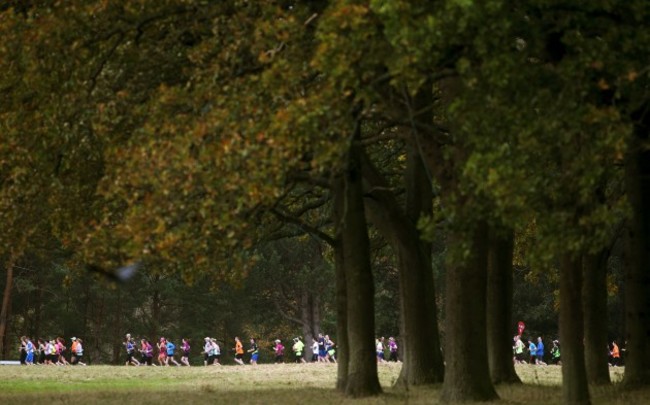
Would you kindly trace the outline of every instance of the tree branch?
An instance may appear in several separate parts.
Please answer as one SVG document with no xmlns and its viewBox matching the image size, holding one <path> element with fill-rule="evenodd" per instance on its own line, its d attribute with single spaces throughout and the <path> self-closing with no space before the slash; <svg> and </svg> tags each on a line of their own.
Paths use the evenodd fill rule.
<svg viewBox="0 0 650 405">
<path fill-rule="evenodd" d="M 335 242 L 333 238 L 318 229 L 311 226 L 298 219 L 281 212 L 276 208 L 272 208 L 271 211 L 280 220 L 297 226 L 304 231 L 309 234 L 315 236 L 332 246 L 334 246 Z"/>
<path fill-rule="evenodd" d="M 289 180 L 305 182 L 305 183 L 321 187 L 326 189 L 330 189 L 330 182 L 326 178 L 318 177 L 311 176 L 308 172 L 304 171 L 296 171 L 290 172 L 287 176 Z"/>
</svg>

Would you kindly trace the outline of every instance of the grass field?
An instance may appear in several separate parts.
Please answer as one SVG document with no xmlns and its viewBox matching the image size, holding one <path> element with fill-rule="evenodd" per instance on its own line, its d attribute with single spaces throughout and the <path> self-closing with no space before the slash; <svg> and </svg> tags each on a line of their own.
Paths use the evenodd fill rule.
<svg viewBox="0 0 650 405">
<path fill-rule="evenodd" d="M 183 403 L 284 404 L 326 403 L 395 404 L 407 403 L 411 404 L 436 403 L 440 387 L 412 389 L 407 392 L 391 387 L 399 374 L 400 364 L 379 365 L 379 377 L 385 393 L 378 397 L 358 401 L 346 400 L 333 389 L 337 366 L 324 364 L 278 365 L 203 367 L 180 368 L 105 366 L 75 367 L 15 366 L 0 366 L 0 404 L 63 403 L 70 404 L 115 403 L 141 403 L 148 404 Z M 497 388 L 503 403 L 518 404 L 554 404 L 560 402 L 560 368 L 556 366 L 540 367 L 524 365 L 516 367 L 526 386 L 506 386 Z M 650 404 L 650 390 L 630 392 L 624 392 L 615 385 L 611 387 L 591 389 L 594 404 Z M 611 369 L 613 381 L 618 381 L 622 378 L 623 368 Z"/>
</svg>

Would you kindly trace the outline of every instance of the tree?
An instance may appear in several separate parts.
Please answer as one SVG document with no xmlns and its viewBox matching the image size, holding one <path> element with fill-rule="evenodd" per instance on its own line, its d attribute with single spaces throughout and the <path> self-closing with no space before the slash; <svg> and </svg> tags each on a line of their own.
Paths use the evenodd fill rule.
<svg viewBox="0 0 650 405">
<path fill-rule="evenodd" d="M 362 175 L 359 139 L 361 125 L 357 123 L 350 151 L 349 159 L 345 167 L 343 188 L 335 189 L 335 193 L 344 193 L 345 207 L 340 232 L 342 255 L 342 262 L 345 272 L 347 319 L 348 368 L 346 394 L 353 397 L 363 397 L 377 394 L 381 392 L 377 374 L 377 363 L 374 350 L 374 287 L 370 265 L 369 244 L 364 212 Z"/>
<path fill-rule="evenodd" d="M 514 369 L 514 365 L 512 360 L 511 333 L 512 318 L 514 233 L 509 231 L 493 229 L 491 231 L 488 250 L 487 313 L 487 331 L 488 357 L 492 381 L 496 384 L 505 383 L 522 383 Z"/>
</svg>

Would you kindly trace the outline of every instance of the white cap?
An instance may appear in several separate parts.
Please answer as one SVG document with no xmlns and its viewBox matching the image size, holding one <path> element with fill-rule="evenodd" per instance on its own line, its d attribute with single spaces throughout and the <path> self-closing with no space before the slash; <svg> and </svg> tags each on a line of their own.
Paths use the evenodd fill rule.
<svg viewBox="0 0 650 405">
<path fill-rule="evenodd" d="M 72 337 L 71 340 L 74 341 L 76 340 L 76 337 Z"/>
</svg>

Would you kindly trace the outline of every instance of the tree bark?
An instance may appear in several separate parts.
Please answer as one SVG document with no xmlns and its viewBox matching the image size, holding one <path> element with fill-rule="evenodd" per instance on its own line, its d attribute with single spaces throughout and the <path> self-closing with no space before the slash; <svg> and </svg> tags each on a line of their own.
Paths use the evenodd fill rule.
<svg viewBox="0 0 650 405">
<path fill-rule="evenodd" d="M 34 332 L 33 335 L 34 339 L 38 339 L 41 334 L 42 309 L 43 307 L 43 281 L 40 273 L 35 275 L 35 279 L 36 289 L 35 294 L 34 313 L 34 317 L 33 328 Z"/>
<path fill-rule="evenodd" d="M 412 147 L 407 152 L 407 168 L 405 181 L 407 186 L 407 214 L 402 211 L 392 193 L 388 189 L 387 183 L 368 159 L 364 156 L 363 163 L 364 176 L 370 190 L 365 200 L 370 220 L 391 245 L 398 257 L 399 269 L 402 344 L 401 349 L 403 364 L 397 384 L 410 386 L 443 382 L 444 366 L 440 346 L 435 298 L 435 292 L 429 245 L 422 242 L 416 224 L 421 214 L 431 211 L 431 184 L 423 173 L 424 169 L 416 150 Z"/>
<path fill-rule="evenodd" d="M 626 182 L 627 194 L 633 211 L 630 229 L 629 242 L 629 263 L 627 267 L 625 287 L 626 291 L 626 356 L 624 384 L 628 386 L 650 386 L 650 200 L 650 151 L 647 146 L 650 139 L 650 122 L 641 122 L 636 127 L 629 146 L 626 161 Z M 644 112 L 643 120 L 648 121 L 650 117 Z"/>
<path fill-rule="evenodd" d="M 117 309 L 114 313 L 115 315 L 115 319 L 113 333 L 113 343 L 112 364 L 116 365 L 120 364 L 120 356 L 122 348 L 122 343 L 125 336 L 122 335 L 123 331 L 122 322 L 122 315 L 123 311 L 122 306 L 121 291 L 122 290 L 118 288 L 116 292 L 117 296 Z"/>
<path fill-rule="evenodd" d="M 478 222 L 470 229 L 461 234 L 458 230 L 451 231 L 448 245 L 453 246 L 463 241 L 472 242 L 465 257 L 460 261 L 448 264 L 446 280 L 445 358 L 446 362 L 445 376 L 441 396 L 442 401 L 449 402 L 490 401 L 498 398 L 490 377 L 488 362 L 486 335 L 487 326 L 486 315 L 488 231 L 487 226 L 484 222 Z"/>
<path fill-rule="evenodd" d="M 522 382 L 516 373 L 514 367 L 511 342 L 513 334 L 512 322 L 513 270 L 514 233 L 510 230 L 500 233 L 493 229 L 490 234 L 488 258 L 487 319 L 487 339 L 489 368 L 493 384 L 513 384 Z"/>
<path fill-rule="evenodd" d="M 337 334 L 337 372 L 336 389 L 340 392 L 345 393 L 348 381 L 349 348 L 347 326 L 348 322 L 347 313 L 347 295 L 345 269 L 343 261 L 343 250 L 341 244 L 341 238 L 343 219 L 345 208 L 345 185 L 343 177 L 338 176 L 333 182 L 332 189 L 334 198 L 333 221 L 335 225 L 335 243 L 333 247 L 334 251 L 335 264 L 336 296 L 336 312 L 337 316 L 336 320 Z"/>
<path fill-rule="evenodd" d="M 0 311 L 0 352 L 4 360 L 6 357 L 6 350 L 7 346 L 6 338 L 7 326 L 10 313 L 10 309 L 13 287 L 14 265 L 14 260 L 12 259 L 7 262 L 6 267 L 7 272 L 6 275 L 6 283 L 2 303 L 2 307 Z"/>
<path fill-rule="evenodd" d="M 423 215 L 431 215 L 433 194 L 432 187 L 432 180 L 427 174 L 417 139 L 411 139 L 406 146 L 407 163 L 405 176 L 407 225 L 412 226 L 410 235 L 415 235 L 416 240 L 405 240 L 401 247 L 399 255 L 400 269 L 400 282 L 404 287 L 401 296 L 404 314 L 402 318 L 407 338 L 405 342 L 404 364 L 399 378 L 409 385 L 418 385 L 442 382 L 444 377 L 444 363 L 440 347 L 435 287 L 432 268 L 431 245 L 423 241 L 417 227 L 417 223 Z M 421 91 L 415 99 L 416 108 L 423 108 L 426 112 L 432 100 L 430 88 L 425 87 L 425 91 Z M 422 119 L 431 123 L 434 115 L 430 112 Z M 417 302 L 424 302 L 424 306 Z"/>
<path fill-rule="evenodd" d="M 357 143 L 361 127 L 357 124 L 355 140 L 351 145 L 345 174 L 345 209 L 343 215 L 343 228 L 341 235 L 347 294 L 348 336 L 349 356 L 346 395 L 355 398 L 371 396 L 381 393 L 377 372 L 377 365 L 374 348 L 374 285 L 369 250 L 369 241 L 364 209 L 360 154 L 360 147 Z"/>
<path fill-rule="evenodd" d="M 560 340 L 562 347 L 562 382 L 563 402 L 570 404 L 590 404 L 590 399 L 588 388 L 583 345 L 583 316 L 581 295 L 582 289 L 582 267 L 580 258 L 575 258 L 568 253 L 561 258 L 560 265 L 560 311 L 559 318 Z"/>
<path fill-rule="evenodd" d="M 301 301 L 302 299 L 301 311 L 301 315 L 303 334 L 305 346 L 305 351 L 309 357 L 312 353 L 311 343 L 313 338 L 317 336 L 320 331 L 320 308 L 318 298 L 311 290 L 304 288 L 302 292 Z"/>
<path fill-rule="evenodd" d="M 605 250 L 595 254 L 585 255 L 583 259 L 583 288 L 584 334 L 585 362 L 588 384 L 604 385 L 611 383 L 606 353 L 608 342 L 607 332 L 608 328 L 607 311 L 607 266 L 608 254 Z"/>
</svg>

